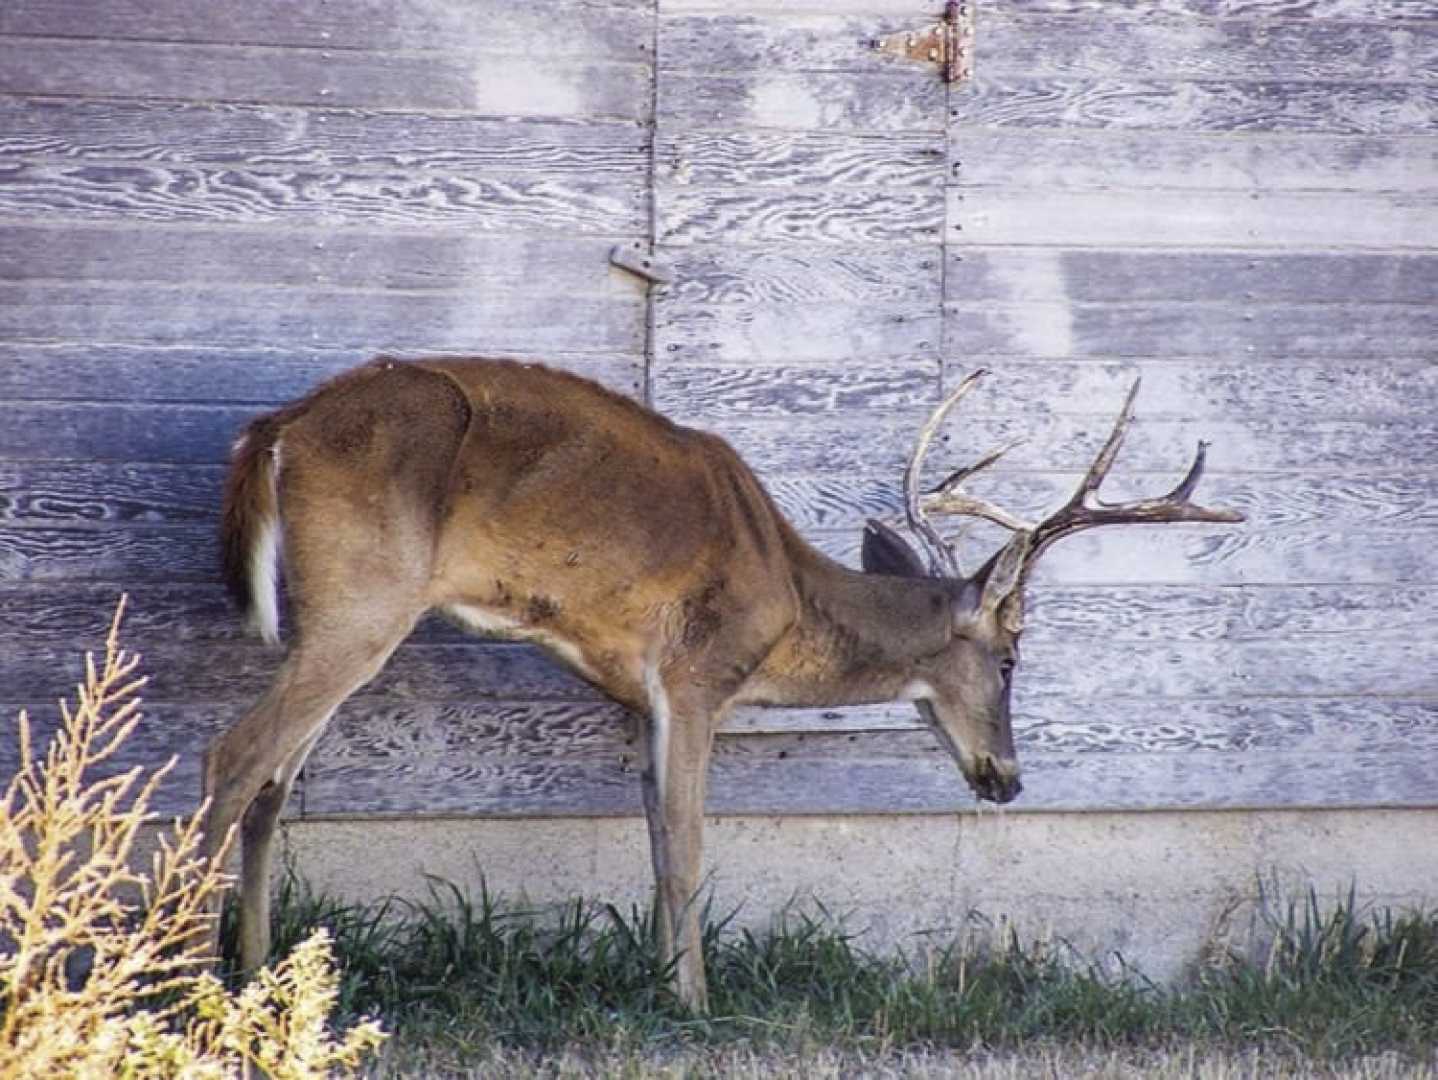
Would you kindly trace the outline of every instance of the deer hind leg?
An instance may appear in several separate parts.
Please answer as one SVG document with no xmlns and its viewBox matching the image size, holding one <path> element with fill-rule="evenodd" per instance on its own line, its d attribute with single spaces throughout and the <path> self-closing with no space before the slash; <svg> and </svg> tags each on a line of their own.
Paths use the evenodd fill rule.
<svg viewBox="0 0 1438 1080">
<path fill-rule="evenodd" d="M 716 709 L 678 695 L 671 695 L 654 679 L 650 687 L 651 707 L 645 730 L 646 763 L 641 778 L 656 886 L 655 908 L 660 961 L 672 965 L 671 984 L 682 1005 L 695 1012 L 707 1012 L 708 999 L 703 957 L 698 894 L 701 874 L 705 791 Z"/>
<path fill-rule="evenodd" d="M 346 641 L 331 635 L 306 636 L 286 660 L 273 687 L 257 705 L 233 727 L 211 743 L 205 758 L 205 792 L 209 802 L 205 831 L 208 845 L 219 845 L 236 823 L 240 822 L 241 856 L 239 928 L 242 969 L 253 970 L 264 962 L 269 946 L 269 888 L 275 827 L 296 776 L 332 713 L 342 701 L 373 677 L 409 631 L 423 608 L 419 604 L 403 618 L 396 618 L 386 633 L 375 634 L 372 625 L 362 640 Z"/>
</svg>

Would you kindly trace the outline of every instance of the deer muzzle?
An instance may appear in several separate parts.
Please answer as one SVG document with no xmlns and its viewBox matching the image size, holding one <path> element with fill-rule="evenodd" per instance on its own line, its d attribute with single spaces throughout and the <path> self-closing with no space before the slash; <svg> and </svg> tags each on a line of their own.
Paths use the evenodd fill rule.
<svg viewBox="0 0 1438 1080">
<path fill-rule="evenodd" d="M 965 777 L 974 793 L 982 800 L 1003 804 L 1010 802 L 1022 791 L 1022 783 L 1019 777 L 1018 763 L 1012 759 L 1004 760 L 996 759 L 991 755 L 983 754 L 976 757 L 971 770 L 965 770 Z"/>
</svg>

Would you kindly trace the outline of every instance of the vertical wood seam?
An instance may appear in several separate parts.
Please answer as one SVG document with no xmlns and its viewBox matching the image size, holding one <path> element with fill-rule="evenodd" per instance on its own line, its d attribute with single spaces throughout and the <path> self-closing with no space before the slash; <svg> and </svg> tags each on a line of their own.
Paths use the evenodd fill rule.
<svg viewBox="0 0 1438 1080">
<path fill-rule="evenodd" d="M 651 38 L 650 57 L 651 67 L 648 133 L 648 172 L 646 185 L 648 198 L 648 247 L 652 257 L 657 255 L 659 243 L 659 202 L 657 161 L 658 145 L 660 58 L 660 0 L 653 0 L 651 8 Z M 644 404 L 652 408 L 654 401 L 653 373 L 657 314 L 656 282 L 645 282 L 645 324 L 641 363 L 641 393 Z"/>
</svg>

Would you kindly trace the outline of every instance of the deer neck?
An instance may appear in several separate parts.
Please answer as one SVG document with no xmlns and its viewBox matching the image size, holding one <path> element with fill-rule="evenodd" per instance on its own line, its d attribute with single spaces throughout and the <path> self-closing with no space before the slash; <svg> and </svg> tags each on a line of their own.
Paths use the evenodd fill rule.
<svg viewBox="0 0 1438 1080">
<path fill-rule="evenodd" d="M 795 583 L 799 601 L 798 617 L 751 682 L 753 691 L 742 696 L 753 703 L 798 706 L 868 704 L 897 700 L 911 695 L 920 662 L 945 648 L 952 636 L 952 595 L 948 583 L 930 578 L 904 578 L 855 572 L 808 548 L 793 559 Z"/>
</svg>

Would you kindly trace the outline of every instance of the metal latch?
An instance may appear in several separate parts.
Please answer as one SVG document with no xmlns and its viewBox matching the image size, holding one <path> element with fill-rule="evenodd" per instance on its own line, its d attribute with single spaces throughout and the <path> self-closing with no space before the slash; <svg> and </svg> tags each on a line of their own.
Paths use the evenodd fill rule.
<svg viewBox="0 0 1438 1080">
<path fill-rule="evenodd" d="M 635 241 L 629 244 L 620 244 L 612 249 L 609 256 L 610 263 L 628 271 L 654 284 L 669 284 L 673 279 L 672 271 L 668 265 L 654 256 L 641 242 Z"/>
<path fill-rule="evenodd" d="M 944 82 L 957 83 L 972 79 L 975 30 L 973 5 L 976 0 L 947 0 L 942 21 L 920 29 L 900 32 L 874 39 L 871 44 L 878 51 L 907 59 L 939 63 Z"/>
</svg>

